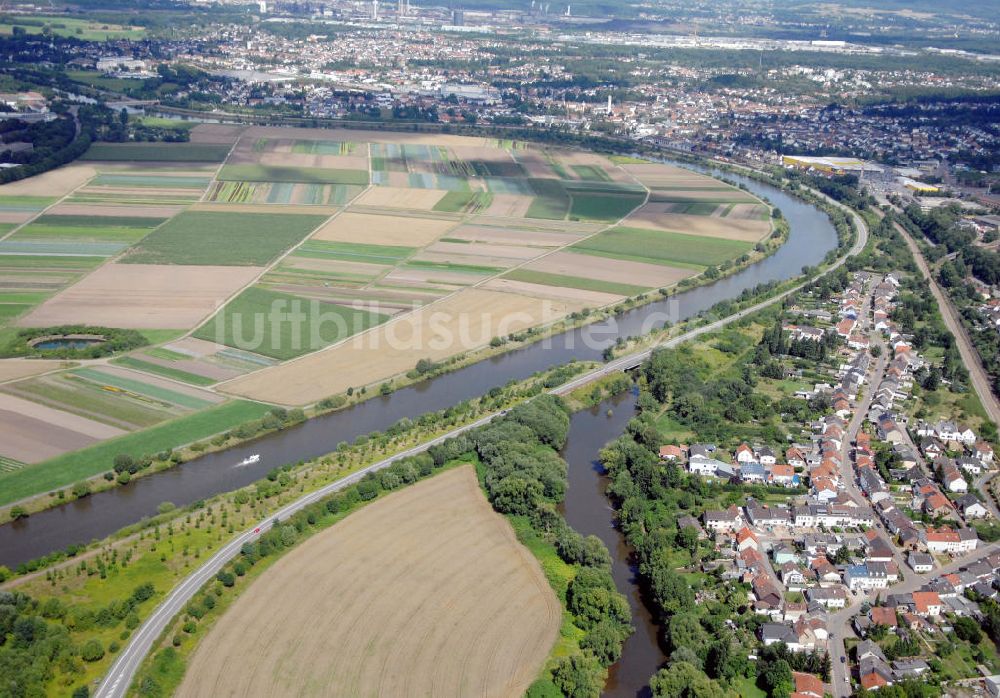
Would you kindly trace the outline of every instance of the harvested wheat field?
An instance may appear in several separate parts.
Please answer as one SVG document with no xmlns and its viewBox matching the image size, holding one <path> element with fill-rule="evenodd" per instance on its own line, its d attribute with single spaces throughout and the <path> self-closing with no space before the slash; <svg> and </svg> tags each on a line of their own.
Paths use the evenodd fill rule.
<svg viewBox="0 0 1000 698">
<path fill-rule="evenodd" d="M 80 204 L 61 203 L 54 206 L 47 211 L 45 215 L 82 216 L 107 217 L 124 217 L 169 218 L 184 210 L 184 206 L 125 205 Z"/>
<path fill-rule="evenodd" d="M 73 362 L 69 362 L 57 360 L 33 359 L 0 359 L 0 382 L 15 380 L 51 371 L 73 365 Z"/>
<path fill-rule="evenodd" d="M 651 202 L 642 206 L 623 221 L 623 225 L 631 227 L 670 231 L 715 238 L 720 238 L 750 242 L 756 242 L 771 233 L 770 220 L 747 218 L 724 218 L 712 215 L 695 215 L 670 213 L 666 210 L 674 204 L 655 202 Z"/>
<path fill-rule="evenodd" d="M 558 320 L 570 312 L 580 310 L 585 304 L 546 301 L 521 295 L 468 288 L 328 348 L 278 366 L 267 368 L 217 386 L 222 392 L 288 405 L 309 404 L 352 387 L 367 385 L 410 370 L 420 358 L 438 360 L 487 345 L 491 338 Z"/>
<path fill-rule="evenodd" d="M 204 638 L 196 650 L 177 694 L 190 697 L 295 695 L 300 696 L 521 696 L 537 675 L 557 635 L 562 611 L 536 560 L 518 542 L 508 522 L 493 511 L 481 492 L 471 465 L 445 472 L 374 502 L 300 545 L 253 583 Z"/>
<path fill-rule="evenodd" d="M 234 144 L 245 128 L 246 127 L 239 125 L 215 124 L 199 124 L 190 131 L 190 140 L 192 143 L 213 144 Z"/>
<path fill-rule="evenodd" d="M 485 215 L 510 218 L 521 218 L 525 217 L 534 197 L 514 194 L 494 194 L 491 204 L 485 211 Z"/>
<path fill-rule="evenodd" d="M 363 243 L 368 244 L 414 247 L 423 246 L 435 240 L 457 224 L 455 220 L 444 220 L 428 218 L 345 212 L 325 224 L 313 235 L 312 239 L 326 241 Z"/>
<path fill-rule="evenodd" d="M 293 128 L 265 126 L 256 126 L 246 129 L 241 139 L 240 148 L 248 142 L 252 143 L 261 138 L 305 140 L 326 140 L 338 142 L 379 143 L 403 143 L 424 144 L 442 146 L 459 145 L 479 146 L 490 142 L 485 138 L 433 133 L 373 131 L 346 129 Z"/>
<path fill-rule="evenodd" d="M 601 308 L 618 302 L 624 299 L 624 295 L 561 286 L 547 285 L 514 280 L 506 278 L 495 278 L 488 281 L 480 287 L 484 289 L 518 293 L 538 298 L 545 298 L 550 300 L 582 304 L 586 307 L 595 308 Z"/>
<path fill-rule="evenodd" d="M 465 225 L 449 233 L 448 238 L 503 245 L 507 244 L 520 245 L 528 245 L 536 247 L 558 247 L 571 244 L 579 240 L 581 236 L 570 233 L 544 232 L 514 228 L 502 228 L 490 226 Z"/>
<path fill-rule="evenodd" d="M 650 288 L 670 286 L 697 272 L 690 269 L 677 268 L 659 264 L 609 258 L 568 251 L 558 251 L 522 267 L 526 270 L 552 274 L 572 276 L 613 283 L 630 284 Z"/>
<path fill-rule="evenodd" d="M 419 210 L 431 210 L 447 192 L 443 190 L 380 186 L 372 186 L 359 197 L 356 203 L 364 206 Z"/>
<path fill-rule="evenodd" d="M 259 267 L 122 264 L 107 264 L 69 288 L 43 303 L 19 321 L 20 326 L 47 327 L 68 324 L 82 324 L 139 329 L 184 329 L 193 328 L 214 312 L 219 304 L 255 279 L 262 272 Z"/>
<path fill-rule="evenodd" d="M 14 182 L 0 185 L 0 196 L 35 196 L 58 197 L 64 196 L 97 174 L 96 169 L 88 165 L 72 164 L 34 176 Z"/>
</svg>

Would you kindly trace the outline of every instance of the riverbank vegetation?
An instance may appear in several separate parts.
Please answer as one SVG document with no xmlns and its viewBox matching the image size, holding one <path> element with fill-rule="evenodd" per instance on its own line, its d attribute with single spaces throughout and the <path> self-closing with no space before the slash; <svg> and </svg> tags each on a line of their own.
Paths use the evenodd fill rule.
<svg viewBox="0 0 1000 698">
<path fill-rule="evenodd" d="M 244 588 L 285 550 L 370 501 L 457 463 L 475 461 L 482 486 L 494 508 L 509 517 L 520 540 L 538 557 L 544 571 L 567 612 L 560 635 L 544 674 L 527 693 L 533 696 L 599 696 L 608 666 L 619 658 L 623 640 L 631 632 L 628 602 L 615 591 L 607 548 L 595 537 L 584 538 L 568 527 L 555 508 L 566 492 L 566 465 L 555 450 L 564 444 L 569 426 L 568 411 L 558 398 L 542 395 L 515 407 L 495 422 L 430 448 L 428 452 L 399 462 L 288 518 L 263 534 L 258 541 L 244 545 L 239 556 L 228 564 L 172 624 L 143 668 L 138 684 L 140 694 L 173 690 L 183 676 L 184 662 L 210 625 L 229 606 L 239 589 Z"/>
<path fill-rule="evenodd" d="M 32 641 L 25 648 L 31 653 L 52 651 L 53 662 L 43 675 L 26 674 L 24 687 L 27 694 L 40 689 L 61 691 L 91 683 L 102 674 L 131 634 L 156 603 L 137 605 L 122 616 L 103 614 L 104 624 L 87 620 L 113 604 L 118 613 L 138 584 L 152 584 L 151 600 L 157 602 L 199 563 L 209 557 L 238 531 L 252 526 L 298 497 L 454 427 L 541 394 L 553 371 L 493 390 L 481 398 L 413 420 L 405 419 L 385 430 L 359 437 L 353 444 L 341 443 L 333 453 L 310 462 L 282 465 L 256 484 L 178 509 L 168 501 L 160 505 L 160 514 L 123 530 L 97 546 L 76 546 L 19 566 L 12 580 L 10 571 L 0 567 L 3 589 L 31 597 L 16 603 L 34 618 L 47 606 L 60 609 L 57 616 L 41 618 L 60 626 L 50 632 L 69 639 L 57 647 Z M 514 463 L 527 469 L 529 453 L 537 457 L 529 472 L 547 484 L 530 492 L 543 497 L 560 496 L 565 489 L 565 466 L 552 447 L 565 437 L 564 408 L 543 398 L 539 405 L 510 410 L 502 434 L 517 432 L 525 441 Z M 451 441 L 427 455 L 407 459 L 361 481 L 348 493 L 339 493 L 322 504 L 328 514 L 341 514 L 340 504 L 357 504 L 425 476 L 428 470 L 453 461 L 458 449 L 465 448 L 465 463 L 478 458 L 478 444 L 485 446 L 497 433 L 483 429 L 482 442 Z M 575 555 L 598 566 L 609 557 L 597 539 L 584 541 L 561 528 L 564 545 L 574 545 Z M 574 575 L 572 565 L 561 558 L 540 557 L 551 582 L 554 572 L 565 581 L 564 600 Z M 500 509 L 515 506 L 501 495 L 517 482 L 528 481 L 529 470 L 519 471 L 513 479 L 493 478 Z M 596 639 L 616 636 L 609 630 L 624 633 L 624 628 L 603 624 L 592 644 L 607 658 L 615 648 Z M 556 549 L 550 530 L 529 541 L 536 554 Z M 525 538 L 535 529 L 531 518 L 511 511 L 512 523 Z M 576 648 L 584 635 L 580 627 L 564 626 L 566 641 Z M 99 642 L 104 653 L 90 652 L 93 660 L 82 661 L 82 646 Z M 176 652 L 157 658 L 163 667 L 176 667 Z M 594 614 L 583 598 L 581 583 L 578 608 Z M 183 626 L 199 618 L 187 618 L 178 632 L 182 640 L 189 635 Z M 29 661 L 21 655 L 0 659 L 0 668 L 4 661 Z M 287 527 L 279 527 L 267 539 L 266 546 Z M 241 577 L 234 562 L 231 571 L 234 584 Z M 320 526 L 303 513 L 307 527 Z M 597 587 L 610 579 L 595 574 Z M 583 664 L 593 670 L 597 665 L 592 657 Z M 555 369 L 554 375 L 566 377 L 566 370 Z M 605 600 L 607 589 L 593 592 Z M 579 670 L 581 657 L 575 657 L 574 671 Z M 537 427 L 525 428 L 522 423 L 538 423 Z M 491 461 L 500 473 L 501 461 Z M 217 580 L 225 590 L 227 578 Z M 557 560 L 562 573 L 551 564 Z M 323 525 L 335 521 L 327 516 Z"/>
</svg>

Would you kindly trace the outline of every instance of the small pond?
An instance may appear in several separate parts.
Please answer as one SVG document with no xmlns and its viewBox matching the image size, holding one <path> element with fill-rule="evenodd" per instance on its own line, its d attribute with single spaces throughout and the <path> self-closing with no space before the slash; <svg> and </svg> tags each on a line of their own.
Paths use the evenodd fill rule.
<svg viewBox="0 0 1000 698">
<path fill-rule="evenodd" d="M 86 348 L 107 341 L 102 337 L 79 337 L 68 336 L 64 337 L 45 337 L 31 343 L 31 347 L 36 350 L 47 351 L 69 349 L 74 350 Z"/>
</svg>

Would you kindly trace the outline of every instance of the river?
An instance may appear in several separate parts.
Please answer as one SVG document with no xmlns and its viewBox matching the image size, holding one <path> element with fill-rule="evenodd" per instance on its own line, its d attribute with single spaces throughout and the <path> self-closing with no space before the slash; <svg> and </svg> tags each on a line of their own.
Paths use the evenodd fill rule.
<svg viewBox="0 0 1000 698">
<path fill-rule="evenodd" d="M 334 450 L 340 441 L 351 441 L 359 435 L 382 430 L 405 417 L 411 418 L 483 394 L 490 388 L 575 359 L 600 360 L 603 349 L 617 338 L 642 334 L 667 319 L 677 323 L 761 283 L 784 280 L 799 274 L 803 266 L 819 264 L 827 252 L 837 246 L 837 234 L 824 213 L 774 187 L 734 175 L 726 175 L 780 208 L 791 226 L 788 240 L 775 254 L 725 279 L 640 307 L 611 319 L 567 332 L 398 391 L 387 397 L 378 397 L 226 451 L 208 454 L 176 467 L 94 495 L 62 505 L 0 527 L 0 564 L 10 567 L 76 543 L 99 539 L 156 513 L 158 504 L 168 501 L 180 506 L 252 483 L 280 464 L 310 459 Z M 238 468 L 234 465 L 255 452 L 262 456 L 258 463 Z"/>
<path fill-rule="evenodd" d="M 638 580 L 638 571 L 631 549 L 616 526 L 615 513 L 606 494 L 608 481 L 597 458 L 600 449 L 623 432 L 627 423 L 634 415 L 636 395 L 631 392 L 607 400 L 593 408 L 575 413 L 572 417 L 567 442 L 562 454 L 568 464 L 568 488 L 563 513 L 570 526 L 584 535 L 597 535 L 608 546 L 612 560 L 612 573 L 617 589 L 627 597 L 635 631 L 625 642 L 620 660 L 611 667 L 603 695 L 609 698 L 644 698 L 650 694 L 648 682 L 666 659 L 659 642 L 659 629 L 643 600 Z"/>
</svg>

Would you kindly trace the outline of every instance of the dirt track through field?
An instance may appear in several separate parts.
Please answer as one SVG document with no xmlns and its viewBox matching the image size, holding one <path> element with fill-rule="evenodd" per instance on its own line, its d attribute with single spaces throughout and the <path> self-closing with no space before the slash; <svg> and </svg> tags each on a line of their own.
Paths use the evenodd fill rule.
<svg viewBox="0 0 1000 698">
<path fill-rule="evenodd" d="M 209 632 L 195 652 L 177 695 L 189 697 L 244 696 L 522 696 L 541 668 L 557 634 L 562 611 L 536 560 L 520 545 L 508 523 L 493 511 L 481 493 L 472 466 L 464 466 L 417 484 L 366 507 L 299 546 L 259 578 Z"/>
</svg>

